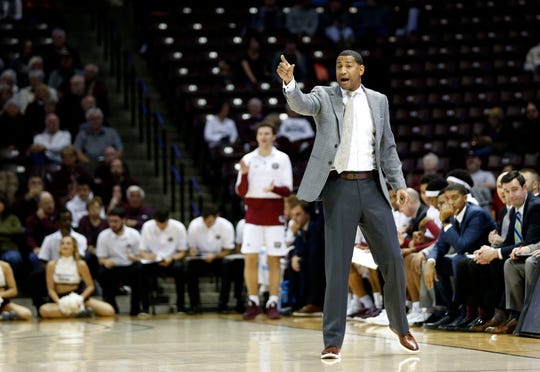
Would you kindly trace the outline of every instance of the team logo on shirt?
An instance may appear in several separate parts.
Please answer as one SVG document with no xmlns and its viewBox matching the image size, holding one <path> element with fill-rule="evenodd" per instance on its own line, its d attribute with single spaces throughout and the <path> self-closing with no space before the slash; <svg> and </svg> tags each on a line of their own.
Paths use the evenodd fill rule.
<svg viewBox="0 0 540 372">
<path fill-rule="evenodd" d="M 173 237 L 168 237 L 167 241 L 168 239 L 168 242 L 172 242 L 173 241 Z"/>
<path fill-rule="evenodd" d="M 272 165 L 272 169 L 278 169 L 279 168 L 279 164 L 277 163 L 273 163 Z"/>
<path fill-rule="evenodd" d="M 282 244 L 281 242 L 274 242 L 274 247 L 278 249 L 281 248 Z"/>
<path fill-rule="evenodd" d="M 220 235 L 216 235 L 216 239 L 219 240 L 221 238 Z"/>
</svg>

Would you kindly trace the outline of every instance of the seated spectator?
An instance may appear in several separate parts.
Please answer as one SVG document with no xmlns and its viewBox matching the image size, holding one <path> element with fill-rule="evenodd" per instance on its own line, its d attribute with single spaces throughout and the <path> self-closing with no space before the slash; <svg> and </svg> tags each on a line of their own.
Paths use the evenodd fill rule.
<svg viewBox="0 0 540 372">
<path fill-rule="evenodd" d="M 125 214 L 125 224 L 128 226 L 140 231 L 144 223 L 152 218 L 154 214 L 154 209 L 144 204 L 145 194 L 144 190 L 139 185 L 132 185 L 127 188 L 126 195 L 127 201 L 124 206 Z"/>
<path fill-rule="evenodd" d="M 96 250 L 97 238 L 100 232 L 106 229 L 108 226 L 107 220 L 103 216 L 102 218 L 104 208 L 103 203 L 100 197 L 94 197 L 86 203 L 87 214 L 80 219 L 76 231 L 86 237 L 87 241 L 87 254 L 96 256 Z M 97 272 L 92 271 L 93 267 L 90 267 L 93 278 L 97 276 Z"/>
<path fill-rule="evenodd" d="M 18 293 L 17 286 L 14 275 L 9 263 L 0 260 L 0 320 L 14 320 L 18 319 L 23 320 L 29 320 L 32 318 L 32 314 L 31 310 L 21 305 L 15 304 L 11 299 L 16 297 Z"/>
<path fill-rule="evenodd" d="M 28 73 L 29 73 L 28 64 L 30 60 L 34 55 L 34 46 L 33 42 L 31 38 L 27 37 L 20 44 L 20 51 L 16 57 L 11 60 L 10 67 L 17 73 L 17 80 L 20 82 L 21 86 L 26 86 L 29 80 Z"/>
<path fill-rule="evenodd" d="M 267 63 L 267 57 L 261 49 L 259 40 L 254 36 L 248 37 L 247 48 L 241 59 L 240 64 L 242 73 L 240 81 L 252 90 L 257 91 L 261 83 L 269 81 L 270 79 L 269 67 Z"/>
<path fill-rule="evenodd" d="M 250 30 L 260 35 L 281 35 L 285 30 L 285 15 L 281 7 L 277 4 L 277 0 L 263 0 L 263 5 L 258 8 L 257 12 L 252 13 L 249 25 Z"/>
<path fill-rule="evenodd" d="M 71 213 L 73 217 L 72 220 L 72 224 L 73 228 L 77 228 L 80 220 L 83 217 L 88 214 L 87 208 L 87 204 L 94 196 L 92 189 L 92 182 L 90 178 L 81 177 L 76 180 L 75 196 L 66 202 L 66 207 Z M 105 212 L 103 208 L 100 213 L 100 217 L 105 218 Z"/>
<path fill-rule="evenodd" d="M 38 258 L 43 241 L 46 236 L 57 231 L 59 226 L 55 206 L 55 202 L 52 194 L 46 191 L 42 191 L 39 195 L 38 204 L 38 209 L 26 219 L 25 228 L 26 245 L 29 251 L 29 260 L 34 270 L 38 269 L 40 266 L 40 262 Z"/>
<path fill-rule="evenodd" d="M 483 206 L 487 207 L 490 203 L 486 200 L 483 200 L 483 196 L 481 193 L 477 193 L 474 187 L 474 182 L 472 178 L 468 172 L 464 169 L 451 169 L 447 174 L 446 179 L 449 184 L 457 183 L 463 186 L 467 189 L 467 201 L 474 204 Z"/>
<path fill-rule="evenodd" d="M 307 118 L 296 113 L 287 104 L 287 118 L 282 120 L 276 137 L 276 140 L 281 150 L 289 154 L 293 158 L 297 158 L 303 152 L 311 149 L 312 144 L 315 134 L 312 124 Z"/>
<path fill-rule="evenodd" d="M 479 156 L 487 156 L 491 154 L 502 154 L 507 151 L 512 150 L 511 146 L 517 143 L 515 134 L 512 126 L 505 122 L 505 119 L 503 111 L 501 107 L 493 107 L 488 111 L 487 118 L 487 122 L 482 129 L 480 135 L 473 137 L 471 144 L 473 152 Z"/>
<path fill-rule="evenodd" d="M 410 187 L 416 190 L 420 190 L 420 181 L 424 176 L 429 175 L 441 175 L 440 170 L 439 157 L 435 154 L 433 152 L 429 152 L 422 157 L 422 163 L 421 161 L 422 170 L 420 174 L 417 174 L 411 177 L 408 183 Z"/>
<path fill-rule="evenodd" d="M 324 32 L 325 36 L 334 44 L 340 49 L 347 49 L 352 47 L 355 42 L 355 36 L 354 31 L 351 26 L 347 24 L 345 20 L 341 17 L 336 17 L 331 24 L 325 27 Z"/>
<path fill-rule="evenodd" d="M 59 99 L 57 106 L 57 112 L 63 125 L 64 129 L 68 130 L 71 134 L 72 138 L 76 138 L 79 130 L 79 125 L 84 122 L 86 117 L 81 105 L 82 100 L 86 95 L 86 93 L 84 77 L 80 75 L 73 75 L 70 80 L 69 90 Z"/>
<path fill-rule="evenodd" d="M 78 68 L 81 66 L 79 54 L 77 50 L 67 44 L 67 36 L 65 30 L 58 28 L 54 28 L 51 33 L 52 44 L 47 44 L 43 53 L 43 58 L 45 62 L 45 66 L 44 70 L 47 76 L 55 69 L 60 68 L 60 61 L 62 57 L 62 53 L 66 50 L 73 56 L 73 61 L 74 66 Z"/>
<path fill-rule="evenodd" d="M 57 98 L 53 97 L 48 88 L 45 84 L 41 84 L 36 87 L 33 100 L 28 103 L 24 115 L 25 124 L 28 131 L 33 135 L 42 133 L 45 128 L 45 119 L 48 114 L 57 112 L 56 111 Z"/>
<path fill-rule="evenodd" d="M 507 201 L 513 208 L 509 212 L 509 228 L 505 239 L 499 246 L 495 247 L 484 245 L 474 252 L 474 261 L 479 265 L 490 265 L 489 276 L 480 281 L 478 277 L 474 278 L 484 285 L 479 291 L 486 292 L 494 287 L 498 288 L 500 293 L 505 292 L 507 318 L 505 322 L 491 325 L 485 329 L 486 332 L 498 334 L 511 334 L 515 330 L 521 309 L 523 305 L 524 283 L 518 278 L 520 270 L 525 268 L 514 264 L 513 260 L 516 260 L 519 253 L 530 253 L 530 248 L 522 249 L 526 246 L 540 242 L 540 200 L 528 192 L 524 177 L 517 171 L 512 171 L 502 177 L 501 181 Z M 509 258 L 510 262 L 506 262 Z"/>
<path fill-rule="evenodd" d="M 170 218 L 170 213 L 168 209 L 163 207 L 157 209 L 153 219 L 146 221 L 143 225 L 141 231 L 142 240 L 141 247 L 141 256 L 152 263 L 145 264 L 144 268 L 148 276 L 146 279 L 152 282 L 159 276 L 174 277 L 176 288 L 176 303 L 178 312 L 185 312 L 184 293 L 184 273 L 185 269 L 184 264 L 184 259 L 187 253 L 187 232 L 185 227 L 180 221 Z M 154 283 L 151 283 L 147 285 L 149 287 Z"/>
<path fill-rule="evenodd" d="M 122 157 L 123 147 L 121 139 L 117 132 L 114 128 L 103 126 L 103 112 L 98 108 L 93 108 L 86 111 L 86 116 L 88 123 L 88 128 L 84 131 L 79 132 L 75 138 L 74 147 L 77 148 L 79 161 L 83 163 L 92 163 L 96 164 L 98 161 L 103 159 L 105 149 L 110 146 L 114 147 L 119 153 L 119 157 Z"/>
<path fill-rule="evenodd" d="M 57 90 L 60 94 L 62 96 L 69 91 L 69 83 L 71 78 L 75 75 L 83 75 L 83 71 L 75 66 L 73 57 L 69 51 L 65 48 L 60 51 L 60 63 L 59 67 L 51 71 L 48 81 L 48 85 Z"/>
<path fill-rule="evenodd" d="M 188 241 L 189 253 L 186 271 L 189 298 L 191 307 L 188 313 L 193 314 L 202 312 L 199 290 L 199 277 L 206 274 L 212 273 L 218 276 L 222 276 L 222 268 L 223 258 L 233 252 L 234 248 L 234 227 L 231 222 L 224 218 L 219 216 L 217 210 L 210 208 L 204 210 L 201 216 L 193 219 L 188 226 Z"/>
<path fill-rule="evenodd" d="M 122 208 L 117 207 L 109 210 L 107 213 L 107 219 L 109 227 L 101 232 L 98 237 L 96 250 L 100 265 L 100 273 L 98 277 L 99 282 L 103 291 L 103 299 L 113 307 L 117 314 L 119 309 L 115 298 L 118 286 L 122 284 L 128 285 L 131 289 L 130 308 L 130 315 L 143 315 L 148 314 L 148 303 L 142 303 L 143 308 L 141 313 L 141 299 L 148 299 L 147 289 L 143 287 L 142 268 L 139 255 L 141 240 L 140 233 L 136 230 L 124 225 L 123 221 L 125 213 Z"/>
<path fill-rule="evenodd" d="M 523 175 L 524 179 L 525 178 L 528 191 L 529 192 L 534 196 L 539 196 L 540 194 L 540 177 L 538 173 L 535 169 L 529 168 L 524 168 L 518 171 Z"/>
<path fill-rule="evenodd" d="M 324 266 L 324 224 L 322 215 L 312 217 L 311 205 L 305 202 L 300 202 L 289 211 L 295 224 L 296 236 L 293 244 L 295 248 L 290 252 L 291 258 L 290 266 L 294 272 L 289 279 L 291 282 L 291 291 L 298 294 L 296 306 L 298 310 L 293 312 L 293 316 L 321 316 L 323 309 L 325 285 Z"/>
<path fill-rule="evenodd" d="M 115 310 L 110 304 L 90 297 L 95 290 L 94 283 L 86 262 L 80 258 L 76 239 L 70 236 L 64 236 L 61 240 L 59 247 L 58 258 L 47 263 L 46 272 L 46 283 L 50 302 L 43 305 L 39 308 L 39 313 L 42 318 L 89 317 L 94 314 L 98 316 L 114 316 Z"/>
<path fill-rule="evenodd" d="M 318 28 L 319 16 L 316 10 L 312 5 L 311 0 L 297 0 L 288 13 L 286 13 L 286 28 L 289 33 L 298 37 L 307 36 L 314 37 Z"/>
<path fill-rule="evenodd" d="M 424 280 L 427 288 L 431 290 L 435 285 L 439 297 L 447 308 L 447 315 L 435 323 L 424 323 L 424 328 L 436 329 L 448 326 L 463 326 L 462 321 L 471 315 L 466 313 L 464 300 L 467 294 L 469 283 L 463 283 L 463 278 L 455 274 L 460 261 L 464 260 L 467 254 L 471 254 L 480 246 L 487 243 L 489 233 L 496 228 L 495 222 L 485 209 L 467 202 L 467 189 L 461 184 L 455 183 L 448 186 L 443 190 L 447 202 L 441 207 L 440 217 L 443 227 L 434 248 L 430 251 L 424 271 Z M 452 256 L 447 256 L 452 247 L 456 254 Z M 454 286 L 451 285 L 450 277 L 454 278 Z"/>
<path fill-rule="evenodd" d="M 16 195 L 19 188 L 19 175 L 13 170 L 0 170 L 0 196 L 4 197 L 6 201 L 10 205 L 15 201 Z"/>
<path fill-rule="evenodd" d="M 89 63 L 84 66 L 84 76 L 85 80 L 86 94 L 95 97 L 96 105 L 103 110 L 105 116 L 109 115 L 109 105 L 108 90 L 106 84 L 100 79 L 99 74 L 99 67 L 93 63 Z"/>
<path fill-rule="evenodd" d="M 17 77 L 15 71 L 11 69 L 6 69 L 0 72 L 0 84 L 4 84 L 8 86 L 11 91 L 12 95 L 14 96 L 18 93 L 19 89 L 19 88 L 17 84 Z"/>
<path fill-rule="evenodd" d="M 490 210 L 493 198 L 493 193 L 496 188 L 496 179 L 492 172 L 482 169 L 482 162 L 481 158 L 473 153 L 470 153 L 466 160 L 466 167 L 473 181 L 473 186 L 470 193 L 478 200 L 480 205 Z"/>
<path fill-rule="evenodd" d="M 4 133 L 9 133 L 9 135 L 1 136 L 0 143 L 0 150 L 18 150 L 17 156 L 26 152 L 26 150 L 32 141 L 32 135 L 26 130 L 24 118 L 20 110 L 20 105 L 13 99 L 9 99 L 4 105 L 3 110 L 0 114 L 0 130 Z"/>
<path fill-rule="evenodd" d="M 482 161 L 480 157 L 473 153 L 470 153 L 466 160 L 466 166 L 467 170 L 473 179 L 474 187 L 478 189 L 487 189 L 491 194 L 496 188 L 496 180 L 492 172 L 482 169 Z"/>
<path fill-rule="evenodd" d="M 13 205 L 13 210 L 21 222 L 26 221 L 28 217 L 38 209 L 38 203 L 41 192 L 44 191 L 44 185 L 43 178 L 36 174 L 32 174 L 28 176 L 26 188 L 20 187 L 15 196 L 15 201 Z"/>
<path fill-rule="evenodd" d="M 436 295 L 433 289 L 429 290 L 426 286 L 423 276 L 423 269 L 424 263 L 433 248 L 441 230 L 442 224 L 439 216 L 440 212 L 439 208 L 443 206 L 446 202 L 446 198 L 442 190 L 448 186 L 448 182 L 442 178 L 434 178 L 426 185 L 426 203 L 429 207 L 425 218 L 419 224 L 419 229 L 418 233 L 422 233 L 424 238 L 429 233 L 433 239 L 430 245 L 422 247 L 419 251 L 411 253 L 405 257 L 405 265 L 407 289 L 411 300 L 413 304 L 410 312 L 407 317 L 408 321 L 410 325 L 421 325 L 424 323 L 432 323 L 443 317 L 443 313 L 436 310 Z M 424 244 L 425 239 L 414 239 L 417 238 L 413 232 L 413 245 L 418 244 L 420 246 Z"/>
<path fill-rule="evenodd" d="M 81 165 L 77 162 L 77 152 L 74 146 L 68 145 L 63 148 L 60 152 L 61 160 L 61 164 L 59 169 L 50 175 L 50 189 L 55 197 L 56 202 L 60 205 L 65 205 L 65 203 L 75 195 L 76 180 L 80 178 L 87 178 L 88 174 Z"/>
<path fill-rule="evenodd" d="M 105 153 L 105 157 L 102 163 L 96 167 L 94 174 L 94 182 L 97 186 L 97 193 L 103 198 L 105 206 L 109 204 L 113 195 L 113 188 L 118 185 L 119 188 L 119 197 L 116 203 L 124 203 L 127 201 L 126 194 L 128 187 L 140 184 L 137 180 L 131 177 L 124 161 L 117 157 L 117 151 L 111 148 L 108 148 Z M 108 168 L 105 167 L 108 157 L 112 157 L 108 164 Z M 110 149 L 115 153 L 111 156 Z"/>
<path fill-rule="evenodd" d="M 223 102 L 219 108 L 219 110 L 216 115 L 213 115 L 206 121 L 204 129 L 204 138 L 208 146 L 211 150 L 219 146 L 232 144 L 236 142 L 238 137 L 238 134 L 235 122 L 229 117 L 230 111 L 230 104 L 227 102 Z"/>
<path fill-rule="evenodd" d="M 36 96 L 39 86 L 44 85 L 48 93 L 48 97 L 47 97 L 42 93 L 40 98 L 47 98 L 58 100 L 58 95 L 56 89 L 53 88 L 44 84 L 44 72 L 41 70 L 32 70 L 28 72 L 29 86 L 24 86 L 14 97 L 20 105 L 22 114 L 25 114 L 27 108 L 30 103 L 36 101 Z"/>
<path fill-rule="evenodd" d="M 61 155 L 61 151 L 67 146 L 71 144 L 71 135 L 68 131 L 60 130 L 60 124 L 58 116 L 53 113 L 49 113 L 45 119 L 45 130 L 41 133 L 34 136 L 33 143 L 29 148 L 29 150 L 32 155 L 34 165 L 41 166 L 52 163 L 53 164 L 61 164 L 62 160 Z"/>
<path fill-rule="evenodd" d="M 10 211 L 9 205 L 6 199 L 0 196 L 0 260 L 7 262 L 16 274 L 16 277 L 19 277 L 21 268 L 23 261 L 18 245 L 23 242 L 23 227 L 18 217 Z"/>
<path fill-rule="evenodd" d="M 238 121 L 237 126 L 239 137 L 241 143 L 248 144 L 253 148 L 257 146 L 256 137 L 255 139 L 256 128 L 259 123 L 264 120 L 263 109 L 263 103 L 258 97 L 253 97 L 247 102 L 248 115 L 244 116 Z"/>
</svg>

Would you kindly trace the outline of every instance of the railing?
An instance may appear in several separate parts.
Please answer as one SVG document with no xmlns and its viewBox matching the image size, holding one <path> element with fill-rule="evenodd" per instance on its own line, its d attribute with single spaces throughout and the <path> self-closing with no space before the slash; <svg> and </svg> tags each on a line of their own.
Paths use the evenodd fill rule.
<svg viewBox="0 0 540 372">
<path fill-rule="evenodd" d="M 199 185 L 195 178 L 192 176 L 189 183 L 189 198 L 191 206 L 190 213 L 190 221 L 195 217 L 200 215 L 203 207 L 203 195 L 202 190 Z M 195 193 L 197 193 L 197 199 L 195 199 Z"/>
<path fill-rule="evenodd" d="M 176 211 L 176 198 L 177 194 L 176 185 L 179 189 L 180 217 L 183 222 L 185 215 L 185 185 L 184 181 L 185 177 L 185 171 L 183 159 L 181 152 L 176 144 L 171 144 L 171 159 L 170 163 L 172 175 L 171 176 L 171 188 L 170 192 L 171 198 L 171 211 L 174 212 Z"/>
<path fill-rule="evenodd" d="M 123 48 L 122 35 L 117 23 L 109 16 L 106 6 L 96 12 L 93 19 L 97 37 L 97 44 L 103 48 L 104 60 L 108 63 L 109 71 L 114 77 L 116 92 L 122 94 L 123 100 L 123 108 L 130 112 L 130 123 L 132 128 L 137 128 L 139 143 L 145 145 L 146 159 L 153 161 L 154 169 L 154 176 L 163 178 L 162 189 L 163 194 L 170 193 L 170 206 L 171 212 L 179 211 L 180 220 L 186 223 L 186 201 L 188 201 L 189 211 L 189 220 L 200 215 L 203 205 L 203 192 L 199 184 L 193 176 L 188 178 L 185 174 L 185 163 L 179 147 L 173 143 L 169 145 L 168 140 L 168 133 L 165 120 L 159 111 L 153 112 L 148 87 L 143 79 L 137 79 L 133 52 Z M 186 199 L 186 181 L 188 185 L 188 196 Z"/>
</svg>

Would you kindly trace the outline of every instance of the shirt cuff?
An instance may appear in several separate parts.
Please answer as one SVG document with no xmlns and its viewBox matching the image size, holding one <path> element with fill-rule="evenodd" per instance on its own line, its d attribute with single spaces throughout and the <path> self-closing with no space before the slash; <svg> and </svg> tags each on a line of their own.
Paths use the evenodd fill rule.
<svg viewBox="0 0 540 372">
<path fill-rule="evenodd" d="M 284 80 L 283 83 L 283 88 L 285 91 L 285 93 L 289 93 L 295 88 L 296 84 L 295 80 L 293 79 L 287 84 L 285 84 Z"/>
<path fill-rule="evenodd" d="M 453 226 L 451 225 L 453 224 L 449 223 L 443 227 L 444 231 L 446 232 Z"/>
<path fill-rule="evenodd" d="M 428 262 L 432 262 L 436 264 L 436 260 L 434 258 L 430 258 L 426 261 Z"/>
<path fill-rule="evenodd" d="M 498 248 L 500 249 L 497 249 L 497 254 L 499 259 L 501 260 L 503 259 L 502 254 L 502 249 Z"/>
</svg>

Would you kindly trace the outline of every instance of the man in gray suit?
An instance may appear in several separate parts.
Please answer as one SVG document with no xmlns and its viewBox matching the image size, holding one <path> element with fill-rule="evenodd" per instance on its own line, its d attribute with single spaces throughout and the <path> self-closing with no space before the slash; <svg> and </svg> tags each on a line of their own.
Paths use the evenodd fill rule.
<svg viewBox="0 0 540 372">
<path fill-rule="evenodd" d="M 336 74 L 338 85 L 329 87 L 317 86 L 308 94 L 304 94 L 294 80 L 294 67 L 283 56 L 276 72 L 283 82 L 284 94 L 290 107 L 299 114 L 314 116 L 317 132 L 313 149 L 299 188 L 298 197 L 307 201 L 322 200 L 325 219 L 325 269 L 327 281 L 324 306 L 323 327 L 324 349 L 321 354 L 321 359 L 339 359 L 345 332 L 348 289 L 348 277 L 353 251 L 356 229 L 358 225 L 366 239 L 385 281 L 384 300 L 391 330 L 398 335 L 401 346 L 408 352 L 417 352 L 419 348 L 408 327 L 405 304 L 406 295 L 404 265 L 399 245 L 397 231 L 392 213 L 386 182 L 395 190 L 400 204 L 404 205 L 408 198 L 405 182 L 389 120 L 388 98 L 382 94 L 366 88 L 361 83 L 364 67 L 361 55 L 357 51 L 345 50 L 338 55 L 336 62 Z"/>
</svg>

